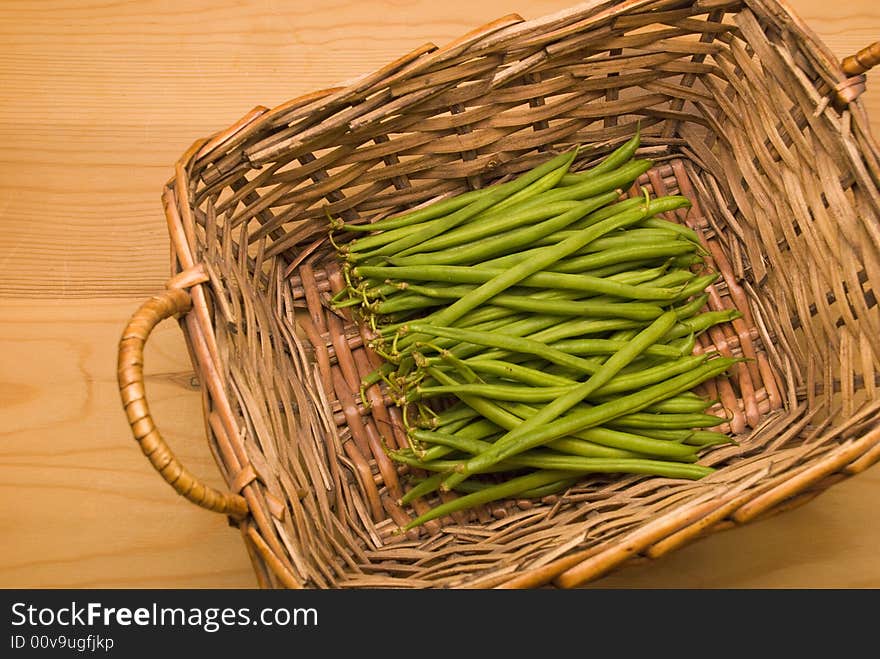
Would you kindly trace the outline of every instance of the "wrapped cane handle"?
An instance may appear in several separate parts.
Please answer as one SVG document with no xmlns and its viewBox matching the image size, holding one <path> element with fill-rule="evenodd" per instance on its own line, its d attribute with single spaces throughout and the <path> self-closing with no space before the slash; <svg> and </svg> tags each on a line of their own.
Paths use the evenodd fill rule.
<svg viewBox="0 0 880 659">
<path fill-rule="evenodd" d="M 153 422 L 146 399 L 143 373 L 144 347 L 150 334 L 157 324 L 163 320 L 189 311 L 192 306 L 192 299 L 186 291 L 178 288 L 172 288 L 144 302 L 131 318 L 123 333 L 119 344 L 117 377 L 122 402 L 134 437 L 152 465 L 176 491 L 190 501 L 204 508 L 240 519 L 248 515 L 248 507 L 245 499 L 237 494 L 222 492 L 202 483 L 180 463 L 166 443 Z"/>
</svg>

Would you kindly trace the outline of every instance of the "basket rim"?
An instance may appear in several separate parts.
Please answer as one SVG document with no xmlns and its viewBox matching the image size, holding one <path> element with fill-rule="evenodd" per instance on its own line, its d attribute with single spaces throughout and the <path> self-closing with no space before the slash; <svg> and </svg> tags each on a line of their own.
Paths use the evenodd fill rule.
<svg viewBox="0 0 880 659">
<path fill-rule="evenodd" d="M 358 99 L 371 81 L 391 75 L 390 84 L 395 78 L 411 74 L 434 63 L 466 53 L 479 54 L 481 45 L 484 50 L 496 43 L 514 39 L 519 34 L 558 24 L 565 26 L 584 20 L 592 27 L 643 6 L 653 4 L 658 0 L 586 0 L 567 8 L 528 20 L 515 13 L 503 16 L 475 28 L 442 46 L 427 42 L 403 54 L 380 68 L 337 82 L 326 88 L 310 91 L 273 106 L 256 105 L 231 124 L 196 140 L 178 161 L 196 165 L 215 153 L 219 153 L 242 141 L 264 124 L 275 122 L 286 113 L 297 111 L 296 118 L 317 110 L 326 110 L 329 105 L 343 99 Z M 783 29 L 794 31 L 796 37 L 810 46 L 819 57 L 818 62 L 826 78 L 837 86 L 845 87 L 851 79 L 843 70 L 842 63 L 819 36 L 786 0 L 681 0 L 681 5 L 727 8 L 738 5 L 769 13 Z M 880 146 L 873 135 L 862 98 L 858 95 L 846 101 L 857 127 L 863 135 L 876 160 L 880 160 Z M 245 155 L 252 166 L 262 166 L 259 160 Z M 166 187 L 173 185 L 174 175 L 166 183 Z M 829 93 L 827 104 L 833 102 Z"/>
</svg>

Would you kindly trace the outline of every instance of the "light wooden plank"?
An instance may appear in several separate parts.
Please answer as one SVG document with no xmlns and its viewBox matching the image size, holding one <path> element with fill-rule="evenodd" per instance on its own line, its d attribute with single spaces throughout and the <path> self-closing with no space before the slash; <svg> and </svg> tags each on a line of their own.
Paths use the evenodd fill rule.
<svg viewBox="0 0 880 659">
<path fill-rule="evenodd" d="M 140 300 L 117 301 L 3 301 L 0 316 L 0 496 L 0 584 L 7 587 L 174 587 L 252 587 L 255 582 L 239 533 L 228 527 L 226 517 L 199 509 L 177 495 L 151 468 L 132 438 L 122 410 L 115 379 L 116 345 L 126 319 Z M 160 324 L 146 349 L 147 395 L 156 423 L 182 462 L 211 486 L 222 487 L 222 481 L 205 442 L 199 392 L 194 388 L 182 333 L 172 321 Z"/>
<path fill-rule="evenodd" d="M 152 471 L 131 438 L 120 407 L 114 376 L 116 341 L 126 319 L 144 297 L 159 290 L 168 274 L 168 241 L 158 196 L 178 156 L 196 139 L 227 127 L 256 104 L 271 105 L 370 71 L 428 41 L 442 45 L 474 27 L 514 11 L 530 19 L 573 5 L 563 0 L 539 0 L 518 6 L 499 0 L 471 3 L 336 0 L 328 3 L 139 0 L 106 4 L 53 1 L 0 3 L 0 144 L 0 375 L 0 586 L 252 587 L 255 581 L 239 536 L 222 517 L 196 508 L 178 496 Z M 837 486 L 801 509 L 699 542 L 650 565 L 628 568 L 597 583 L 609 587 L 875 587 L 880 585 L 880 566 L 875 557 L 880 531 L 871 521 L 880 495 L 880 474 L 872 470 Z M 155 419 L 184 463 L 213 486 L 222 484 L 204 441 L 199 395 L 190 384 L 191 370 L 178 328 L 165 322 L 147 348 L 148 392 Z M 851 54 L 880 35 L 880 4 L 862 0 L 832 6 L 820 0 L 789 0 L 839 58 Z M 872 72 L 865 99 L 872 121 L 880 121 L 880 88 Z"/>
</svg>

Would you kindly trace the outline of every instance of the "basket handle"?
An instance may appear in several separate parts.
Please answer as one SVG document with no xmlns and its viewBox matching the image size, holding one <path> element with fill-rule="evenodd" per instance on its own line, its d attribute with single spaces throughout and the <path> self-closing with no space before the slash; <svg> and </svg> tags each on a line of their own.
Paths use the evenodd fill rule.
<svg viewBox="0 0 880 659">
<path fill-rule="evenodd" d="M 847 106 L 858 98 L 866 90 L 866 72 L 880 63 L 880 40 L 843 59 L 840 64 L 841 70 L 846 77 L 835 86 L 827 99 L 839 111 L 843 111 Z"/>
<path fill-rule="evenodd" d="M 841 66 L 845 74 L 849 76 L 856 76 L 864 73 L 880 63 L 880 40 L 863 48 L 853 55 L 847 57 L 842 60 Z"/>
<path fill-rule="evenodd" d="M 187 292 L 179 288 L 169 288 L 163 293 L 144 302 L 131 318 L 123 333 L 119 344 L 117 377 L 122 402 L 134 437 L 153 466 L 176 491 L 190 501 L 204 508 L 240 519 L 249 514 L 246 500 L 241 495 L 221 492 L 201 482 L 178 461 L 154 424 L 146 400 L 143 376 L 144 346 L 151 332 L 162 320 L 188 312 L 192 306 L 192 298 Z"/>
</svg>

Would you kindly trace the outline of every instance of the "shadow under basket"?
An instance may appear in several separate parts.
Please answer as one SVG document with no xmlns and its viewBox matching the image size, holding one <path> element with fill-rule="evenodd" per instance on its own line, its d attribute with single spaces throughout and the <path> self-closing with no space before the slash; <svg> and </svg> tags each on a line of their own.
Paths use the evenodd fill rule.
<svg viewBox="0 0 880 659">
<path fill-rule="evenodd" d="M 577 587 L 630 561 L 655 558 L 708 534 L 799 505 L 880 459 L 880 404 L 877 386 L 880 322 L 873 285 L 880 280 L 878 156 L 859 95 L 880 48 L 873 46 L 840 63 L 790 10 L 771 0 L 590 2 L 535 21 L 509 15 L 440 49 L 430 43 L 373 73 L 270 109 L 259 106 L 226 131 L 197 142 L 183 156 L 163 196 L 173 250 L 169 288 L 138 309 L 119 343 L 119 387 L 133 434 L 154 466 L 179 493 L 201 506 L 225 514 L 241 532 L 261 587 L 356 588 Z M 710 290 L 709 308 L 737 308 L 743 317 L 701 335 L 697 349 L 750 358 L 706 386 L 733 416 L 728 429 L 739 443 L 705 451 L 700 462 L 717 470 L 701 480 L 605 475 L 588 477 L 561 494 L 538 500 L 508 500 L 437 520 L 404 534 L 397 529 L 434 503 L 430 498 L 402 507 L 396 503 L 407 485 L 406 470 L 389 460 L 382 445 L 406 446 L 400 415 L 379 384 L 368 388 L 363 406 L 359 381 L 381 362 L 368 346 L 370 333 L 347 313 L 331 309 L 330 298 L 345 285 L 326 215 L 363 223 L 515 176 L 573 145 L 583 146 L 572 169 L 584 169 L 631 137 L 641 127 L 640 155 L 656 165 L 637 185 L 689 197 L 694 206 L 669 217 L 697 230 L 720 279 Z M 178 462 L 154 425 L 143 393 L 143 347 L 154 325 L 169 317 L 178 317 L 202 388 L 208 442 L 229 490 L 222 492 L 204 485 Z"/>
</svg>

